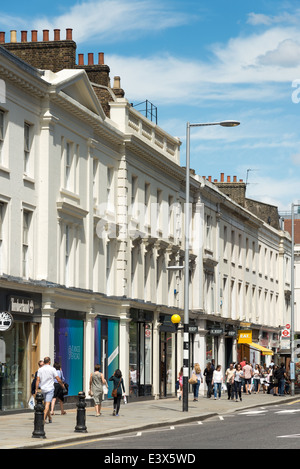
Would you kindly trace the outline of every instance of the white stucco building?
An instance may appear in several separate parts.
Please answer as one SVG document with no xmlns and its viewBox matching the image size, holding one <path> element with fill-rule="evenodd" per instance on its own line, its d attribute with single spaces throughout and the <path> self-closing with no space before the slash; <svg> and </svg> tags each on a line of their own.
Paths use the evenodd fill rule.
<svg viewBox="0 0 300 469">
<path fill-rule="evenodd" d="M 2 410 L 26 406 L 31 379 L 40 357 L 48 356 L 61 363 L 73 396 L 83 389 L 87 393 L 89 377 L 95 363 L 100 363 L 108 378 L 116 368 L 122 369 L 127 392 L 133 398 L 147 395 L 162 397 L 174 394 L 177 375 L 182 363 L 182 331 L 176 332 L 170 318 L 175 312 L 182 315 L 184 294 L 182 272 L 166 268 L 184 264 L 184 246 L 185 168 L 180 166 L 180 142 L 134 109 L 116 88 L 94 82 L 86 68 L 78 66 L 57 71 L 33 67 L 14 55 L 36 45 L 52 50 L 56 41 L 17 43 L 12 53 L 0 46 L 0 78 L 5 89 L 5 98 L 0 104 L 0 301 L 1 311 L 10 311 L 14 318 L 14 327 L 2 333 L 0 361 L 3 365 Z M 190 191 L 192 208 L 190 262 L 190 324 L 194 328 L 190 336 L 190 365 L 197 361 L 203 367 L 212 357 L 224 367 L 240 353 L 235 334 L 243 322 L 249 323 L 253 331 L 253 341 L 276 350 L 279 325 L 284 323 L 289 307 L 287 296 L 290 286 L 290 237 L 284 232 L 272 227 L 223 193 L 216 184 L 192 174 Z M 105 65 L 91 66 L 93 73 L 106 73 Z M 105 104 L 96 93 L 100 90 L 107 93 Z M 71 37 L 66 42 L 73 48 Z"/>
</svg>

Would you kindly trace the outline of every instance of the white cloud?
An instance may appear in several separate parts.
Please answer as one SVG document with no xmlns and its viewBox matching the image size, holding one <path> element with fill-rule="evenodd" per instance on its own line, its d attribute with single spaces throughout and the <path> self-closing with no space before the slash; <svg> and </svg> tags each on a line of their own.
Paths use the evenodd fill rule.
<svg viewBox="0 0 300 469">
<path fill-rule="evenodd" d="M 126 33 L 126 42 L 136 38 L 136 35 L 145 35 L 145 33 L 172 28 L 186 23 L 192 16 L 178 11 L 156 0 L 93 0 L 77 3 L 64 13 L 55 17 L 29 18 L 28 22 L 38 30 L 60 28 L 73 28 L 73 38 L 79 43 L 101 41 L 115 42 L 116 41 L 123 40 Z"/>
</svg>

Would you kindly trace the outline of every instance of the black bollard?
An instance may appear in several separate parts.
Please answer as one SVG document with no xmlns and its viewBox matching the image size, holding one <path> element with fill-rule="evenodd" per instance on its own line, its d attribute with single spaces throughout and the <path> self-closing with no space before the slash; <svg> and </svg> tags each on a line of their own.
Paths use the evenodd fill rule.
<svg viewBox="0 0 300 469">
<path fill-rule="evenodd" d="M 34 407 L 35 414 L 34 417 L 34 430 L 32 434 L 32 438 L 46 438 L 45 432 L 44 429 L 44 411 L 43 396 L 41 393 L 37 393 L 36 396 L 36 404 Z"/>
<path fill-rule="evenodd" d="M 87 428 L 85 424 L 86 420 L 86 409 L 85 411 L 86 406 L 85 397 L 85 393 L 83 392 L 79 392 L 78 395 L 79 401 L 77 405 L 77 424 L 75 428 L 75 432 L 78 432 L 87 433 Z"/>
</svg>

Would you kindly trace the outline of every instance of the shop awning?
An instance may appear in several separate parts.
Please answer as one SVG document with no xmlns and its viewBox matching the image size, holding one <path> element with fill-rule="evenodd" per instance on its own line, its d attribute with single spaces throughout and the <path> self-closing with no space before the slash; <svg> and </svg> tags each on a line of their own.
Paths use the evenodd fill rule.
<svg viewBox="0 0 300 469">
<path fill-rule="evenodd" d="M 253 348 L 261 352 L 262 352 L 263 355 L 274 355 L 274 353 L 273 351 L 262 346 L 256 343 L 249 343 L 248 345 L 252 348 Z"/>
</svg>

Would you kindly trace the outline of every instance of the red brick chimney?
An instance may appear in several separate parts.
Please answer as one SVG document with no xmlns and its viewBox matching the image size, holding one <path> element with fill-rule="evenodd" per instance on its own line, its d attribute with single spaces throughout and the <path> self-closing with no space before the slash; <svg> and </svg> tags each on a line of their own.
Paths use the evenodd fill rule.
<svg viewBox="0 0 300 469">
<path fill-rule="evenodd" d="M 0 41 L 3 47 L 13 53 L 26 62 L 37 68 L 50 70 L 54 72 L 64 69 L 71 69 L 75 68 L 76 62 L 76 44 L 72 39 L 72 29 L 68 28 L 66 31 L 66 40 L 60 40 L 60 29 L 54 29 L 54 40 L 49 40 L 49 29 L 43 29 L 43 37 L 42 41 L 38 41 L 38 30 L 31 30 L 31 41 L 27 42 L 27 31 L 21 31 L 21 42 L 17 42 L 16 30 L 11 30 L 11 42 L 9 43 L 5 42 L 5 33 L 0 34 Z"/>
</svg>

